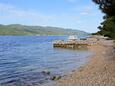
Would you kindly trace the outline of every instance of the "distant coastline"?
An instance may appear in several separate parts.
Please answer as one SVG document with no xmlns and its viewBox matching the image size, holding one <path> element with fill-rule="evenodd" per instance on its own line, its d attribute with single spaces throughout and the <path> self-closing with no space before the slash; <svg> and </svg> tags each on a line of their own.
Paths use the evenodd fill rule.
<svg viewBox="0 0 115 86">
<path fill-rule="evenodd" d="M 45 26 L 47 27 L 39 26 L 29 26 L 17 24 L 4 25 L 0 24 L 0 35 L 6 35 L 19 36 L 23 35 L 32 36 L 53 36 L 51 35 L 56 36 L 54 35 L 58 36 L 62 35 L 60 36 L 65 35 L 75 35 L 80 36 L 78 35 L 83 36 L 90 34 L 88 33 L 83 31 L 70 29 L 66 28 L 55 27 Z"/>
</svg>

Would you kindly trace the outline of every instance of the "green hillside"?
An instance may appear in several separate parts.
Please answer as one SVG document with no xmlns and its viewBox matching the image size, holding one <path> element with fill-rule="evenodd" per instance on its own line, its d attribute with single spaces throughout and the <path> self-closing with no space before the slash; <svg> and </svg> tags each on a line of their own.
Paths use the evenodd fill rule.
<svg viewBox="0 0 115 86">
<path fill-rule="evenodd" d="M 48 27 L 38 26 L 28 26 L 17 24 L 12 24 L 10 25 L 0 25 L 0 35 L 87 35 L 87 33 L 83 31 L 68 29 L 61 28 L 55 27 L 50 27 L 46 26 Z"/>
</svg>

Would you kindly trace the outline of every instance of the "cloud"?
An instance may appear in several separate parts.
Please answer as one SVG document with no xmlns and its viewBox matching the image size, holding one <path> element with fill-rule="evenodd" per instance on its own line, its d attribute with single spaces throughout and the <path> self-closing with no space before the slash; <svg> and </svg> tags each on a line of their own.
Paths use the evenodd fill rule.
<svg viewBox="0 0 115 86">
<path fill-rule="evenodd" d="M 0 3 L 0 14 L 1 12 L 0 17 L 0 19 L 5 20 L 5 19 L 8 20 L 13 20 L 14 24 L 16 22 L 17 24 L 18 20 L 20 24 L 20 21 L 27 22 L 25 21 L 32 23 L 44 25 L 49 24 L 51 24 L 55 22 L 55 24 L 58 20 L 58 22 L 61 21 L 65 22 L 66 20 L 66 22 L 69 21 L 74 21 L 78 19 L 78 17 L 72 13 L 68 12 L 70 13 L 53 14 L 47 15 L 45 13 L 45 15 L 42 13 L 35 10 L 29 9 L 24 10 L 14 6 L 10 4 L 8 4 Z"/>
<path fill-rule="evenodd" d="M 8 4 L 0 3 L 0 14 L 1 12 L 0 17 L 6 18 L 4 17 L 9 18 L 13 18 L 11 19 L 16 18 L 25 19 L 29 19 L 35 21 L 48 21 L 54 18 L 52 17 L 54 16 L 51 16 L 45 15 L 36 11 L 31 10 L 27 9 L 29 10 L 23 10 L 12 5 Z"/>
<path fill-rule="evenodd" d="M 83 15 L 87 15 L 91 14 L 93 7 L 89 6 L 85 6 L 81 11 L 80 14 Z"/>
</svg>

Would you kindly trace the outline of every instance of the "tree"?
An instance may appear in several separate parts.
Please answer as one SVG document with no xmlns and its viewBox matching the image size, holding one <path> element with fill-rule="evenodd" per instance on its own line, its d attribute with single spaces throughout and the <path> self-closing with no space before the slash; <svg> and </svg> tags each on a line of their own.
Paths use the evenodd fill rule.
<svg viewBox="0 0 115 86">
<path fill-rule="evenodd" d="M 99 5 L 100 10 L 104 13 L 105 13 L 105 16 L 103 18 L 104 20 L 101 24 L 101 26 L 97 27 L 101 30 L 97 32 L 99 34 L 110 37 L 111 38 L 115 39 L 115 0 L 94 0 L 92 1 Z"/>
</svg>

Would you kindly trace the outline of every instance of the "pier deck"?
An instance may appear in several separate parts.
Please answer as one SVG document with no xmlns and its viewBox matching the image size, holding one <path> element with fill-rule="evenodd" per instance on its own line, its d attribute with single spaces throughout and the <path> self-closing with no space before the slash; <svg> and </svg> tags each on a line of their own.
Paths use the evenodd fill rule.
<svg viewBox="0 0 115 86">
<path fill-rule="evenodd" d="M 53 47 L 61 48 L 65 48 L 78 49 L 82 49 L 82 48 L 86 49 L 88 45 L 89 47 L 90 44 L 88 42 L 84 41 L 57 41 L 53 43 Z"/>
</svg>

